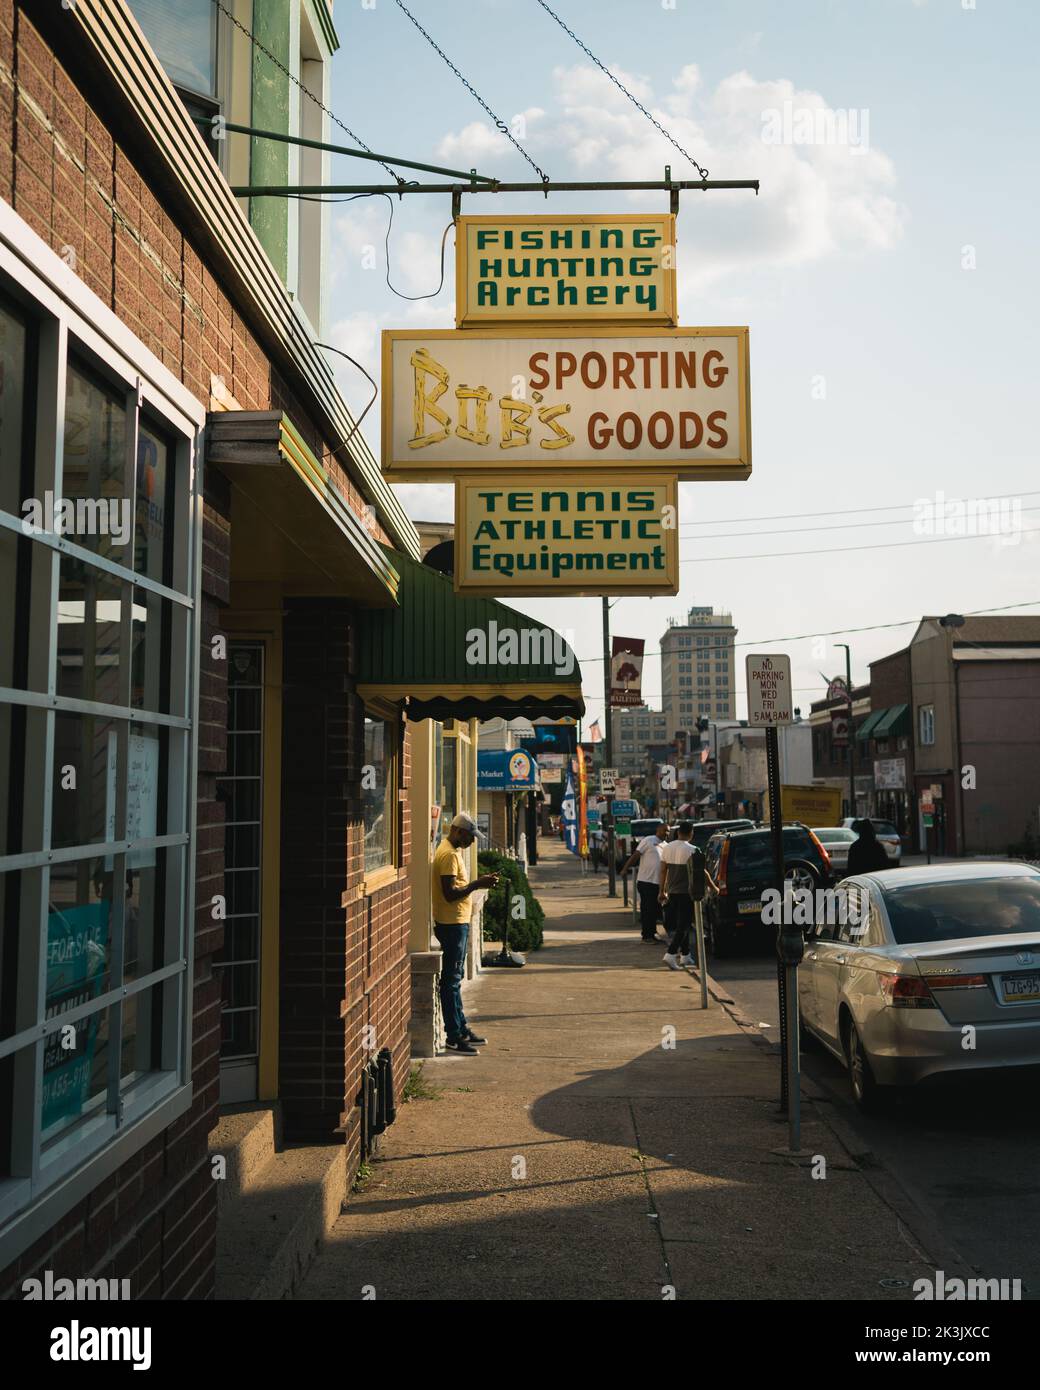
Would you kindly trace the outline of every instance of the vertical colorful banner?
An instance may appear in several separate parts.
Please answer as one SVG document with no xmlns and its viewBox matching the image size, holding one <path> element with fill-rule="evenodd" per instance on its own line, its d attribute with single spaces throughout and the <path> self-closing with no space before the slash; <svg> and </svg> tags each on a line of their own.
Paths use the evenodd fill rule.
<svg viewBox="0 0 1040 1390">
<path fill-rule="evenodd" d="M 574 781 L 573 775 L 568 772 L 566 787 L 561 804 L 561 814 L 564 830 L 564 842 L 569 850 L 575 854 L 579 854 L 578 843 L 578 821 Z"/>
<path fill-rule="evenodd" d="M 578 853 L 583 857 L 587 857 L 589 853 L 587 808 L 588 802 L 588 782 L 586 758 L 583 750 L 579 745 L 576 751 L 578 773 Z"/>
</svg>

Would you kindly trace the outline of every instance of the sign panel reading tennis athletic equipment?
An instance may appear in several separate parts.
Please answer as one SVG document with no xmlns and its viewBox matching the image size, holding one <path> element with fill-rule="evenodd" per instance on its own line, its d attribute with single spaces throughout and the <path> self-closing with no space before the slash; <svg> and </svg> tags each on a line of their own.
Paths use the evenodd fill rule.
<svg viewBox="0 0 1040 1390">
<path fill-rule="evenodd" d="M 521 475 L 486 474 L 456 477 L 455 558 L 456 592 L 564 595 L 616 593 L 673 594 L 678 592 L 677 490 L 674 475 L 642 474 L 630 485 L 620 479 L 597 486 L 586 474 L 539 472 Z"/>
<path fill-rule="evenodd" d="M 459 328 L 518 322 L 562 323 L 601 322 L 672 325 L 676 323 L 675 220 L 671 214 L 651 215 L 592 215 L 571 217 L 499 216 L 460 217 L 457 222 L 456 321 Z"/>
<path fill-rule="evenodd" d="M 627 484 L 637 485 L 641 470 L 675 473 L 680 480 L 746 478 L 751 472 L 748 347 L 747 328 L 597 329 L 518 327 L 514 329 L 387 331 L 383 334 L 382 467 L 392 481 L 446 481 L 446 475 L 494 470 L 500 474 L 574 467 L 601 475 L 622 470 Z"/>
<path fill-rule="evenodd" d="M 769 727 L 792 723 L 791 676 L 790 657 L 779 654 L 749 654 L 746 658 L 746 677 L 749 725 L 753 727 Z"/>
</svg>

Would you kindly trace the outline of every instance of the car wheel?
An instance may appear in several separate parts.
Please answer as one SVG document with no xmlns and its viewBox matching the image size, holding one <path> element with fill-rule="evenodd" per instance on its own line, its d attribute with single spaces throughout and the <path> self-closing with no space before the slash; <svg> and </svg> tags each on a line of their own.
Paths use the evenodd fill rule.
<svg viewBox="0 0 1040 1390">
<path fill-rule="evenodd" d="M 881 1098 L 870 1064 L 869 1059 L 855 1024 L 850 1017 L 845 1034 L 845 1047 L 850 1081 L 854 1102 L 863 1113 L 874 1113 L 880 1108 Z"/>
<path fill-rule="evenodd" d="M 814 892 L 819 883 L 820 877 L 819 872 L 814 865 L 806 861 L 797 861 L 788 865 L 785 871 L 785 882 L 790 882 L 795 889 L 807 889 Z"/>
<path fill-rule="evenodd" d="M 706 933 L 708 950 L 715 959 L 723 959 L 731 955 L 732 943 L 727 933 L 721 930 L 715 922 L 708 920 Z"/>
</svg>

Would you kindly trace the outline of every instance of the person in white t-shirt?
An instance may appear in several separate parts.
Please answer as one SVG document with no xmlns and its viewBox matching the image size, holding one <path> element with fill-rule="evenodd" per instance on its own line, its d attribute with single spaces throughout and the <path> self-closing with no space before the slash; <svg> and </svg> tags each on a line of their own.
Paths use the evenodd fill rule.
<svg viewBox="0 0 1040 1390">
<path fill-rule="evenodd" d="M 674 971 L 696 963 L 691 956 L 691 932 L 693 920 L 693 900 L 691 895 L 688 866 L 696 847 L 691 843 L 692 823 L 684 821 L 677 827 L 677 839 L 665 845 L 660 852 L 662 870 L 661 899 L 664 905 L 665 928 L 669 936 L 668 950 L 663 958 L 665 964 Z"/>
<path fill-rule="evenodd" d="M 637 891 L 639 899 L 642 940 L 652 942 L 657 939 L 656 934 L 659 892 L 661 877 L 661 853 L 668 834 L 667 825 L 663 822 L 655 828 L 654 833 L 641 839 L 622 868 L 622 874 L 626 874 L 637 861 L 639 865 L 637 876 Z"/>
</svg>

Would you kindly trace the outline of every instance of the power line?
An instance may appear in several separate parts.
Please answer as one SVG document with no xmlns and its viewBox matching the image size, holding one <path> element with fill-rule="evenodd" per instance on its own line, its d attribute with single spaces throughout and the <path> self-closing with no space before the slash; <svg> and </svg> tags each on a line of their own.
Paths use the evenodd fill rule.
<svg viewBox="0 0 1040 1390">
<path fill-rule="evenodd" d="M 590 49 L 543 0 L 536 0 L 559 26 L 585 53 L 593 62 L 645 117 L 699 173 L 702 179 L 707 180 L 709 171 L 699 164 L 656 119 Z"/>
<path fill-rule="evenodd" d="M 549 176 L 544 173 L 514 136 L 508 125 L 497 116 L 456 66 L 448 57 L 403 3 L 403 0 L 394 0 L 398 7 L 407 17 L 458 78 L 491 119 L 497 129 L 508 139 L 537 174 L 544 185 L 549 183 Z"/>
<path fill-rule="evenodd" d="M 833 523 L 827 526 L 782 528 L 772 530 L 728 533 L 716 535 L 686 536 L 682 539 L 713 540 L 724 540 L 749 537 L 824 532 L 843 529 L 857 529 L 903 525 L 907 525 L 907 518 L 894 518 L 889 520 L 861 522 Z M 1019 513 L 1040 511 L 1040 506 L 1034 506 L 1019 509 Z M 984 534 L 1009 534 L 996 531 Z M 703 525 L 708 523 L 692 523 Z"/>
<path fill-rule="evenodd" d="M 802 512 L 790 514 L 774 514 L 762 516 L 745 516 L 699 521 L 691 521 L 686 524 L 701 526 L 705 525 L 732 524 L 762 521 L 797 520 L 834 515 L 855 515 L 907 509 L 917 505 L 917 501 L 911 502 L 859 508 L 838 507 L 834 509 L 812 512 Z M 998 501 L 1013 498 L 1040 496 L 1040 492 L 1017 492 L 993 495 L 985 499 L 971 499 L 977 501 Z M 944 501 L 944 505 L 951 503 L 970 500 L 961 498 L 951 498 Z"/>
<path fill-rule="evenodd" d="M 887 630 L 919 624 L 923 619 L 919 616 L 913 619 L 803 634 L 779 636 L 732 644 L 733 649 L 740 648 L 767 647 L 774 643 L 810 640 L 821 637 L 854 635 L 861 633 Z M 1040 606 L 1040 598 L 1033 600 L 997 607 L 966 611 L 962 616 L 989 616 L 1024 608 Z M 729 643 L 709 648 L 690 648 L 691 658 L 696 659 L 695 653 L 730 651 Z M 582 665 L 604 661 L 604 655 L 587 658 L 577 658 Z M 660 648 L 654 651 L 643 651 L 644 658 L 664 654 Z"/>
<path fill-rule="evenodd" d="M 815 557 L 828 554 L 847 554 L 860 551 L 946 543 L 976 539 L 990 539 L 991 537 L 979 534 L 972 536 L 956 536 L 910 541 L 870 544 L 798 551 L 771 552 L 725 556 L 691 557 L 679 561 L 680 565 L 699 563 L 718 563 L 732 561 L 772 558 L 794 558 L 808 556 Z M 1028 535 L 1040 532 L 1040 527 L 1023 528 L 1020 534 Z"/>
</svg>

